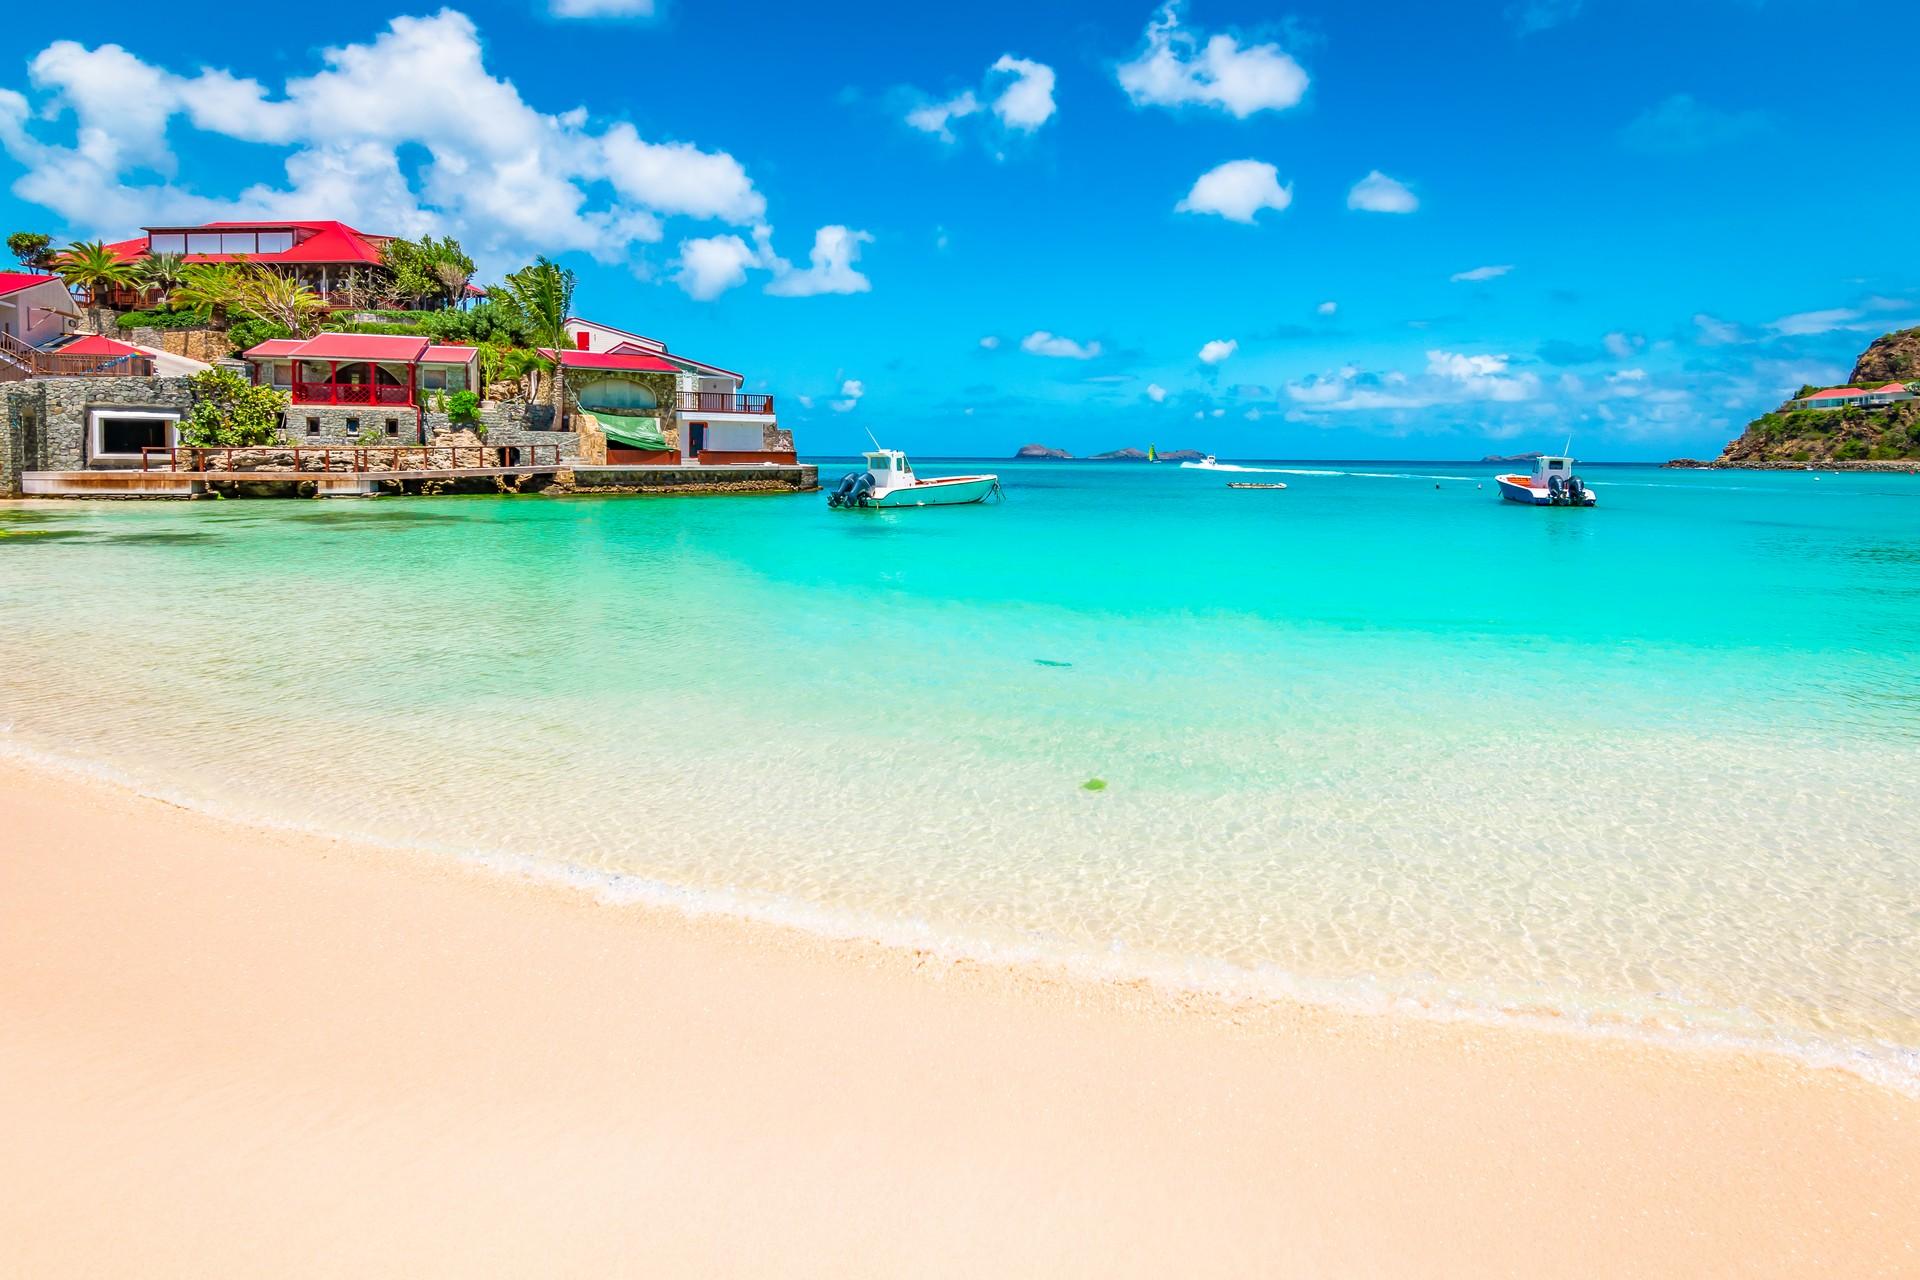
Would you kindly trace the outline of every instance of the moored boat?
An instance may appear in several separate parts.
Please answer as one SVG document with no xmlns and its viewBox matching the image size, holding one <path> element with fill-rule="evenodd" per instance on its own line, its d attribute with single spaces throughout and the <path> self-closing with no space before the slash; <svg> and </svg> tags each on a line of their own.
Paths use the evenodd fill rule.
<svg viewBox="0 0 1920 1280">
<path fill-rule="evenodd" d="M 1280 482 L 1230 482 L 1225 486 L 1231 489 L 1246 489 L 1283 490 L 1287 488 L 1287 484 Z"/>
<path fill-rule="evenodd" d="M 997 474 L 987 474 L 919 479 L 906 455 L 898 450 L 877 449 L 862 455 L 867 465 L 864 471 L 849 472 L 828 495 L 829 506 L 842 509 L 976 504 L 1001 492 Z"/>
<path fill-rule="evenodd" d="M 1496 475 L 1496 479 L 1503 499 L 1527 505 L 1574 506 L 1595 506 L 1595 496 L 1573 471 L 1572 457 L 1542 455 L 1536 459 L 1534 473 L 1530 476 L 1515 473 Z"/>
</svg>

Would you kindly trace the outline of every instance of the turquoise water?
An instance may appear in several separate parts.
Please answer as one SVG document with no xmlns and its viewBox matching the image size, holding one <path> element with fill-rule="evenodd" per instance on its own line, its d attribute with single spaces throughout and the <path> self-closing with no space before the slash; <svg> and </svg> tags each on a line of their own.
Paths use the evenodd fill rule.
<svg viewBox="0 0 1920 1280">
<path fill-rule="evenodd" d="M 1920 477 L 1587 468 L 1595 510 L 1526 509 L 1497 501 L 1487 465 L 1281 463 L 1285 492 L 1226 490 L 1223 476 L 1165 466 L 999 463 L 1008 499 L 999 507 L 830 513 L 822 497 L 0 505 L 0 744 L 103 769 L 157 793 L 224 812 L 459 853 L 640 896 L 973 955 L 1031 959 L 1223 992 L 1766 1046 L 1915 1088 L 1920 1069 Z"/>
</svg>

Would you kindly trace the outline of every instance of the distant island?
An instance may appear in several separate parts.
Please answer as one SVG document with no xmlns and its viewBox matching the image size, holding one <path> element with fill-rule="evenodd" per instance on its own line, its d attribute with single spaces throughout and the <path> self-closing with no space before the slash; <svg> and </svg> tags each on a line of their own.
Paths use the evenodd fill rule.
<svg viewBox="0 0 1920 1280">
<path fill-rule="evenodd" d="M 1027 459 L 1071 460 L 1074 456 L 1066 451 L 1035 443 L 1030 443 L 1020 447 L 1013 456 L 1017 460 Z"/>
<path fill-rule="evenodd" d="M 1528 452 L 1508 455 L 1485 455 L 1479 461 L 1484 464 L 1508 464 L 1531 463 L 1536 461 L 1543 456 L 1539 451 Z"/>
<path fill-rule="evenodd" d="M 1806 386 L 1775 410 L 1756 419 L 1711 462 L 1677 458 L 1666 465 L 1674 467 L 1789 468 L 1823 466 L 1908 470 L 1920 463 L 1920 327 L 1886 334 L 1874 340 L 1861 354 L 1845 386 L 1822 388 Z"/>
</svg>

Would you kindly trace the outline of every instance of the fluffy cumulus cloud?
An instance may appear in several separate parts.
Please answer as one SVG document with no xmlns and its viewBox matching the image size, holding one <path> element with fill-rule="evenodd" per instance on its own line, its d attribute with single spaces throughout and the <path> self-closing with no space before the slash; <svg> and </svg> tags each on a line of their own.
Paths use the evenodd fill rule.
<svg viewBox="0 0 1920 1280">
<path fill-rule="evenodd" d="M 1412 373 L 1397 370 L 1371 374 L 1353 366 L 1288 384 L 1284 390 L 1296 420 L 1310 421 L 1322 415 L 1373 413 L 1394 417 L 1442 407 L 1481 404 L 1517 404 L 1534 399 L 1542 391 L 1538 376 L 1530 372 L 1512 370 L 1509 356 L 1502 354 L 1473 354 L 1430 349 L 1426 354 L 1425 369 Z"/>
<path fill-rule="evenodd" d="M 1482 282 L 1503 276 L 1511 272 L 1514 267 L 1510 264 L 1482 266 L 1457 272 L 1448 277 L 1453 283 L 1471 282 Z"/>
<path fill-rule="evenodd" d="M 1339 309 L 1336 301 L 1328 300 L 1320 303 L 1316 308 L 1316 314 L 1329 317 L 1335 315 Z"/>
<path fill-rule="evenodd" d="M 1149 400 L 1155 403 L 1162 403 L 1167 399 L 1168 391 L 1157 383 L 1150 383 L 1145 389 L 1145 394 Z"/>
<path fill-rule="evenodd" d="M 823 294 L 851 294 L 868 292 L 872 288 L 869 279 L 854 267 L 862 245 L 873 241 L 872 234 L 832 224 L 817 230 L 807 269 L 794 270 L 782 260 L 775 259 L 770 263 L 775 274 L 765 291 L 775 296 L 802 297 Z"/>
<path fill-rule="evenodd" d="M 989 66 L 980 93 L 969 88 L 946 100 L 923 101 L 908 110 L 904 118 L 909 127 L 931 134 L 950 144 L 958 140 L 954 125 L 958 121 L 990 115 L 1004 133 L 1033 133 L 1056 114 L 1054 94 L 1057 73 L 1047 64 L 1005 53 Z"/>
<path fill-rule="evenodd" d="M 1273 42 L 1243 46 L 1234 35 L 1194 33 L 1183 26 L 1180 0 L 1169 0 L 1147 25 L 1143 51 L 1117 69 L 1119 83 L 1135 104 L 1177 107 L 1190 104 L 1218 108 L 1242 119 L 1263 110 L 1284 110 L 1301 102 L 1310 81 L 1304 69 Z"/>
<path fill-rule="evenodd" d="M 1197 358 L 1204 364 L 1217 365 L 1223 362 L 1235 354 L 1238 348 L 1237 340 L 1216 340 L 1207 341 L 1199 350 Z"/>
<path fill-rule="evenodd" d="M 585 108 L 543 112 L 486 67 L 479 31 L 468 16 L 448 8 L 426 18 L 401 16 L 367 40 L 327 48 L 313 74 L 289 77 L 277 92 L 258 81 L 210 67 L 182 73 L 153 65 L 117 45 L 55 40 L 31 60 L 28 80 L 39 101 L 0 89 L 0 146 L 24 170 L 11 184 L 14 195 L 54 211 L 79 233 L 119 238 L 151 223 L 235 217 L 335 217 L 372 232 L 412 236 L 430 232 L 455 234 L 488 272 L 518 265 L 534 253 L 583 252 L 617 262 L 664 238 L 663 219 L 680 217 L 731 224 L 748 232 L 700 236 L 681 242 L 675 278 L 703 295 L 739 282 L 748 268 L 774 270 L 764 197 L 733 155 L 687 142 L 644 138 L 629 122 L 596 123 Z M 168 135 L 182 123 L 206 134 L 280 150 L 284 178 L 217 195 L 181 181 Z M 640 11 L 634 0 L 570 0 L 579 15 Z M 821 279 L 843 288 L 852 281 L 830 258 Z M 402 169 L 399 155 L 423 157 Z"/>
<path fill-rule="evenodd" d="M 1043 330 L 1036 330 L 1022 339 L 1021 348 L 1028 353 L 1045 357 L 1084 360 L 1095 358 L 1101 354 L 1102 346 L 1098 341 L 1084 343 Z"/>
<path fill-rule="evenodd" d="M 1259 160 L 1246 159 L 1226 162 L 1201 175 L 1188 194 L 1175 206 L 1176 211 L 1213 214 L 1242 223 L 1252 223 L 1261 209 L 1284 210 L 1292 203 L 1292 186 L 1279 183 L 1276 166 Z"/>
<path fill-rule="evenodd" d="M 1377 170 L 1372 170 L 1349 190 L 1347 204 L 1350 209 L 1378 213 L 1407 214 L 1419 209 L 1419 200 L 1405 185 Z"/>
<path fill-rule="evenodd" d="M 842 384 L 839 397 L 830 404 L 834 411 L 843 413 L 852 411 L 865 394 L 864 383 L 856 379 L 845 379 Z"/>
<path fill-rule="evenodd" d="M 1762 113 L 1751 111 L 1728 111 L 1700 103 L 1689 94 L 1675 94 L 1639 115 L 1621 131 L 1621 142 L 1630 149 L 1649 154 L 1683 154 L 1705 150 L 1737 141 L 1762 131 L 1766 122 Z"/>
</svg>

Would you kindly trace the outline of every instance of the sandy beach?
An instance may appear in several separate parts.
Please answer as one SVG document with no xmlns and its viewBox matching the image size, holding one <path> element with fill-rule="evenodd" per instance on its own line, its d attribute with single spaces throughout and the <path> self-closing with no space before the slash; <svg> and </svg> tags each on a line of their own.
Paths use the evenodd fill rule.
<svg viewBox="0 0 1920 1280">
<path fill-rule="evenodd" d="M 814 938 L 774 928 L 623 906 L 406 854 L 230 824 L 70 775 L 0 766 L 0 1275 L 785 1275 L 1910 1275 L 1920 1271 L 1920 1103 L 1850 1077 L 1769 1058 L 1292 1008 L 1245 1009 Z"/>
</svg>

